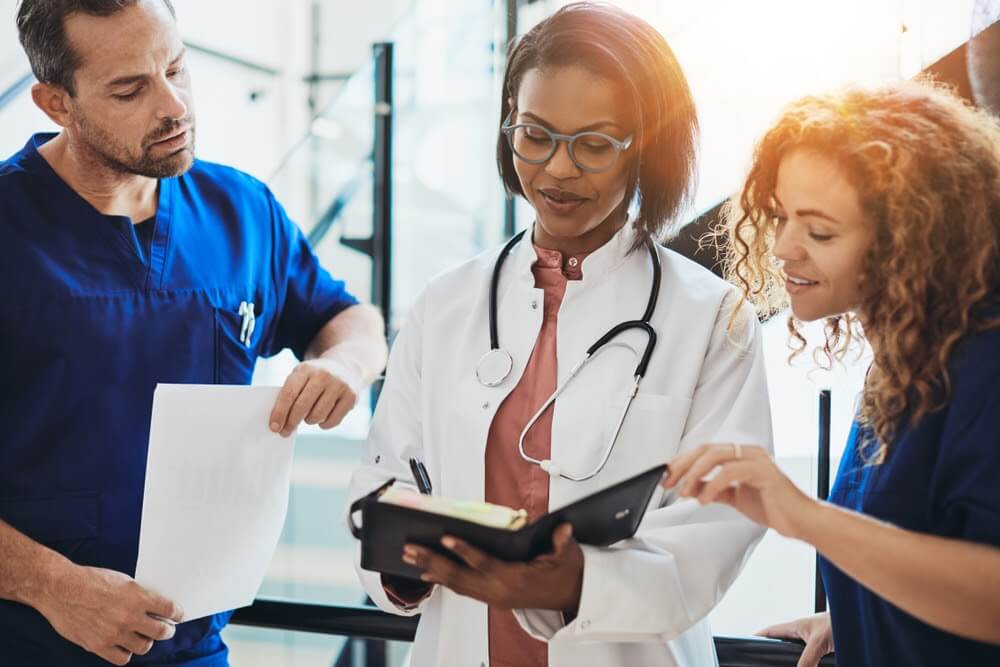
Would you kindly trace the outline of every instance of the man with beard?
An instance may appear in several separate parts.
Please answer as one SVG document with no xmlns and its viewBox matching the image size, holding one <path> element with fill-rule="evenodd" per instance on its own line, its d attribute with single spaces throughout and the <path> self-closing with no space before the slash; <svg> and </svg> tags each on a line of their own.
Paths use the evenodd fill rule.
<svg viewBox="0 0 1000 667">
<path fill-rule="evenodd" d="M 227 664 L 227 650 L 219 635 L 229 613 L 183 623 L 179 606 L 134 582 L 152 394 L 157 382 L 248 384 L 256 359 L 290 347 L 303 362 L 289 375 L 270 416 L 270 428 L 287 436 L 303 421 L 332 429 L 354 405 L 358 393 L 383 367 L 386 353 L 383 322 L 374 307 L 360 304 L 320 266 L 304 237 L 263 184 L 236 170 L 194 158 L 195 118 L 184 50 L 169 0 L 21 0 L 17 16 L 19 35 L 39 82 L 31 91 L 36 105 L 63 130 L 57 135 L 34 135 L 20 152 L 0 164 L 0 346 L 5 356 L 0 393 L 0 637 L 0 664 L 77 666 L 128 663 L 213 667 Z"/>
</svg>

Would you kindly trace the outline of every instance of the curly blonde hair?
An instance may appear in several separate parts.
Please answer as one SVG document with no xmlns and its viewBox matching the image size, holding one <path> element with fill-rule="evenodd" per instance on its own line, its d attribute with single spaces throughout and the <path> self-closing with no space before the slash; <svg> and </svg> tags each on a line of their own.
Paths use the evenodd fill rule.
<svg viewBox="0 0 1000 667">
<path fill-rule="evenodd" d="M 751 167 L 741 192 L 726 204 L 721 224 L 711 235 L 722 251 L 725 272 L 764 318 L 788 306 L 782 269 L 772 252 L 776 227 L 774 195 L 779 164 L 784 156 L 796 148 L 812 149 L 836 160 L 856 192 L 868 222 L 874 227 L 874 240 L 863 261 L 862 274 L 858 276 L 861 298 L 858 310 L 826 319 L 824 346 L 817 350 L 828 366 L 843 358 L 853 342 L 864 336 L 871 344 L 875 356 L 864 385 L 859 418 L 874 434 L 865 447 L 869 463 L 882 463 L 901 420 L 913 423 L 947 403 L 950 380 L 946 366 L 958 341 L 969 333 L 1000 326 L 996 318 L 1000 280 L 1000 124 L 986 113 L 975 109 L 942 86 L 926 79 L 868 90 L 853 88 L 839 93 L 806 97 L 790 105 L 756 146 Z M 788 324 L 793 357 L 807 348 L 799 321 L 790 316 Z"/>
</svg>

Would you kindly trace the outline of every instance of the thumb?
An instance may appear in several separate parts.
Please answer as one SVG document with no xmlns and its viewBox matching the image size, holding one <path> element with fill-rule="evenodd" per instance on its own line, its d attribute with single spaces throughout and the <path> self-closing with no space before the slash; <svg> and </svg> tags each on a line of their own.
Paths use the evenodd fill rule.
<svg viewBox="0 0 1000 667">
<path fill-rule="evenodd" d="M 821 659 L 825 654 L 823 647 L 822 642 L 815 640 L 808 642 L 800 657 L 797 667 L 817 667 Z"/>
<path fill-rule="evenodd" d="M 146 589 L 148 598 L 147 609 L 147 613 L 171 623 L 181 623 L 184 619 L 184 611 L 178 604 L 154 591 Z"/>
<path fill-rule="evenodd" d="M 567 545 L 571 542 L 573 535 L 573 526 L 569 523 L 563 523 L 553 532 L 553 550 L 556 555 L 558 555 L 565 551 Z"/>
</svg>

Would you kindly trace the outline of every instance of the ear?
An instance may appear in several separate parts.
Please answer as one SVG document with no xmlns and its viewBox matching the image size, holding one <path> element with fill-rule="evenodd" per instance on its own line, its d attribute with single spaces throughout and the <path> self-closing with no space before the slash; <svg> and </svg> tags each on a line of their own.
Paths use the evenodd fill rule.
<svg viewBox="0 0 1000 667">
<path fill-rule="evenodd" d="M 37 107 L 50 119 L 56 124 L 64 128 L 72 125 L 72 115 L 69 108 L 70 93 L 60 85 L 44 83 L 37 83 L 32 86 L 31 91 L 32 98 Z"/>
</svg>

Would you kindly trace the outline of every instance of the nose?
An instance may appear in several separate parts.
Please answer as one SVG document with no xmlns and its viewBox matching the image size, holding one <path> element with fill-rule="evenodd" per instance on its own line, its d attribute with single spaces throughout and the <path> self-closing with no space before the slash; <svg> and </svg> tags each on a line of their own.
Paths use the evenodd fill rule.
<svg viewBox="0 0 1000 667">
<path fill-rule="evenodd" d="M 157 113 L 160 120 L 176 120 L 184 118 L 188 115 L 189 106 L 185 99 L 187 91 L 178 87 L 168 81 L 163 84 L 160 95 Z"/>
<path fill-rule="evenodd" d="M 569 147 L 567 141 L 558 141 L 555 152 L 546 164 L 545 171 L 555 179 L 565 179 L 579 176 L 580 170 L 573 161 L 569 153 Z"/>
<path fill-rule="evenodd" d="M 785 221 L 778 224 L 775 231 L 775 237 L 772 252 L 776 258 L 785 262 L 794 261 L 801 261 L 807 258 L 806 250 L 801 242 L 800 233 L 794 224 L 789 221 Z"/>
</svg>

